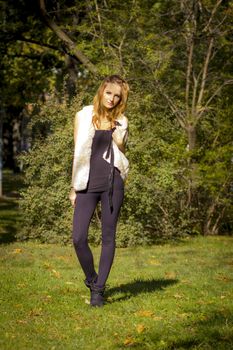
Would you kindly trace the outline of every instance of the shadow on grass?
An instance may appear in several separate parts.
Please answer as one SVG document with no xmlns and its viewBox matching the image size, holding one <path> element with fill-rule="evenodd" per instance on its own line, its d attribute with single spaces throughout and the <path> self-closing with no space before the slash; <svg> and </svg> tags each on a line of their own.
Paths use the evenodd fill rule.
<svg viewBox="0 0 233 350">
<path fill-rule="evenodd" d="M 178 334 L 174 337 L 175 334 L 166 336 L 166 330 L 164 330 L 164 334 L 163 336 L 166 343 L 166 349 L 214 349 L 218 350 L 233 349 L 233 337 L 232 324 L 233 318 L 231 310 L 224 309 L 224 314 L 219 310 L 209 311 L 211 312 L 206 311 L 205 320 L 200 320 L 185 322 L 184 327 L 183 325 L 184 332 Z M 151 342 L 155 344 L 155 345 L 161 341 L 161 334 L 155 330 L 155 332 L 148 333 L 148 338 L 149 336 Z M 198 319 L 198 312 L 197 314 L 196 314 Z"/>
<path fill-rule="evenodd" d="M 112 300 L 109 302 L 116 302 L 126 300 L 132 297 L 142 293 L 148 293 L 157 291 L 161 291 L 167 287 L 176 283 L 178 283 L 178 279 L 153 279 L 143 280 L 139 279 L 132 282 L 125 284 L 123 284 L 118 287 L 113 287 L 106 291 L 106 296 L 111 298 Z M 114 295 L 119 294 L 119 297 Z"/>
</svg>

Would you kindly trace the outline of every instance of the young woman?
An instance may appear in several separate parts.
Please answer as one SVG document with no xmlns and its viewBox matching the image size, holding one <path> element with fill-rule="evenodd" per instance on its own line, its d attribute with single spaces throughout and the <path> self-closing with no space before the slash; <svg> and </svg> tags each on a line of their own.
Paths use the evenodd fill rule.
<svg viewBox="0 0 233 350">
<path fill-rule="evenodd" d="M 115 237 L 117 222 L 124 195 L 124 181 L 128 173 L 128 161 L 124 154 L 125 147 L 128 135 L 128 120 L 123 114 L 126 107 L 129 89 L 127 82 L 117 75 L 113 75 L 104 79 L 98 90 L 94 100 L 93 106 L 87 106 L 77 113 L 75 118 L 74 135 L 75 148 L 74 153 L 72 176 L 72 188 L 70 194 L 70 199 L 74 207 L 73 228 L 73 243 L 77 256 L 86 278 L 84 282 L 91 292 L 91 297 L 90 304 L 93 306 L 103 306 L 105 285 L 113 262 L 115 250 Z M 95 209 L 99 200 L 101 204 L 102 245 L 98 273 L 95 271 L 93 257 L 92 253 L 88 244 L 88 230 L 91 219 Z"/>
</svg>

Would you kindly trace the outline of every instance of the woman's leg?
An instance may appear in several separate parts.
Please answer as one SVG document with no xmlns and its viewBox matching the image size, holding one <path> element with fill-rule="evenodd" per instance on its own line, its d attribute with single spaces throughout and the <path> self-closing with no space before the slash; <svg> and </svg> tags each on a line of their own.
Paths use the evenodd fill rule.
<svg viewBox="0 0 233 350">
<path fill-rule="evenodd" d="M 91 219 L 95 209 L 100 197 L 99 193 L 85 193 L 79 192 L 77 195 L 76 202 L 73 219 L 73 242 L 77 257 L 83 270 L 86 277 L 87 281 L 91 281 L 96 274 L 94 267 L 93 255 L 88 244 L 88 231 Z"/>
<path fill-rule="evenodd" d="M 98 278 L 96 284 L 99 287 L 103 287 L 105 284 L 107 279 L 113 262 L 115 251 L 115 237 L 117 222 L 119 215 L 121 206 L 123 202 L 124 194 L 124 190 L 114 190 L 112 199 L 113 203 L 113 211 L 111 212 L 109 204 L 108 192 L 102 192 L 101 197 L 101 212 L 102 234 L 102 246 L 100 260 L 99 265 Z"/>
</svg>

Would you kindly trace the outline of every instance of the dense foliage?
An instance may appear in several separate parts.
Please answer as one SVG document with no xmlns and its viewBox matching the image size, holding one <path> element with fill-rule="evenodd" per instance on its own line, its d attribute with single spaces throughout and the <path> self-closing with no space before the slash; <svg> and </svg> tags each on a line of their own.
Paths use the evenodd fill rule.
<svg viewBox="0 0 233 350">
<path fill-rule="evenodd" d="M 191 1 L 183 0 L 167 2 L 161 1 L 142 1 L 128 0 L 121 3 L 114 1 L 67 1 L 46 3 L 40 0 L 40 17 L 30 9 L 31 21 L 45 23 L 39 31 L 46 50 L 52 40 L 56 47 L 50 75 L 52 92 L 44 105 L 34 109 L 31 126 L 32 130 L 33 146 L 29 154 L 25 154 L 23 158 L 26 180 L 29 188 L 23 193 L 22 206 L 25 213 L 25 229 L 22 238 L 38 238 L 44 241 L 70 240 L 72 210 L 67 199 L 70 183 L 73 148 L 72 139 L 73 118 L 76 111 L 84 104 L 90 104 L 96 88 L 102 75 L 116 72 L 126 76 L 131 87 L 131 93 L 127 113 L 130 123 L 130 135 L 127 153 L 131 163 L 130 174 L 126 184 L 126 197 L 118 230 L 118 244 L 123 246 L 153 242 L 160 237 L 171 237 L 183 234 L 208 234 L 229 233 L 232 229 L 232 111 L 230 87 L 232 83 L 231 66 L 232 47 L 230 43 L 230 30 L 228 24 L 232 19 L 232 2 L 215 0 Z M 65 76 L 61 47 L 66 58 L 70 60 Z M 94 227 L 91 237 L 93 242 L 98 243 L 99 238 Z M 33 36 L 30 26 L 26 26 L 26 39 Z M 64 91 L 60 91 L 57 82 L 62 75 Z M 52 67 L 60 67 L 62 74 L 58 75 Z M 79 98 L 71 100 L 75 90 Z M 93 219 L 98 226 L 98 212 Z M 48 86 L 44 91 L 49 92 Z"/>
</svg>

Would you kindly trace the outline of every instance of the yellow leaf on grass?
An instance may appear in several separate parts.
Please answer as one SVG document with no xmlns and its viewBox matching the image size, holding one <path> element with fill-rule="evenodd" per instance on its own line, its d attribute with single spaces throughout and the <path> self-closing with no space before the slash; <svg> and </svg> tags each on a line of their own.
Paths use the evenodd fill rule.
<svg viewBox="0 0 233 350">
<path fill-rule="evenodd" d="M 52 296 L 50 295 L 46 295 L 42 297 L 42 300 L 46 303 L 50 302 L 52 298 Z"/>
<path fill-rule="evenodd" d="M 151 259 L 148 261 L 150 265 L 158 266 L 162 264 L 157 260 L 155 259 Z"/>
<path fill-rule="evenodd" d="M 174 297 L 177 299 L 182 299 L 184 296 L 180 294 L 176 293 L 178 294 L 174 294 Z"/>
<path fill-rule="evenodd" d="M 144 332 L 145 330 L 145 326 L 142 324 L 138 324 L 136 327 L 137 331 L 139 334 Z"/>
<path fill-rule="evenodd" d="M 218 280 L 225 282 L 229 282 L 233 281 L 233 279 L 228 277 L 228 276 L 221 274 L 220 274 L 215 278 Z"/>
<path fill-rule="evenodd" d="M 61 277 L 60 272 L 59 272 L 54 269 L 52 271 L 53 275 L 57 278 L 60 278 Z"/>
<path fill-rule="evenodd" d="M 29 312 L 29 316 L 33 316 L 31 317 L 36 316 L 41 316 L 42 314 L 42 308 L 37 308 L 33 309 Z"/>
<path fill-rule="evenodd" d="M 163 319 L 164 318 L 160 316 L 156 316 L 152 318 L 154 319 L 152 320 L 158 321 Z"/>
<path fill-rule="evenodd" d="M 20 324 L 27 324 L 29 322 L 26 320 L 17 320 L 17 323 Z"/>
<path fill-rule="evenodd" d="M 182 314 L 177 314 L 178 317 L 182 319 L 186 319 L 191 315 L 188 313 L 180 313 Z"/>
<path fill-rule="evenodd" d="M 52 265 L 48 262 L 44 262 L 43 266 L 47 269 L 52 269 Z"/>
<path fill-rule="evenodd" d="M 148 310 L 141 310 L 135 313 L 137 316 L 147 317 L 151 317 L 151 319 L 154 315 L 154 313 L 152 311 Z"/>
<path fill-rule="evenodd" d="M 171 271 L 172 272 L 165 272 L 165 276 L 170 279 L 175 279 L 177 276 L 175 272 Z"/>
<path fill-rule="evenodd" d="M 12 252 L 13 254 L 17 254 L 22 253 L 22 249 L 18 248 L 14 249 Z"/>
<path fill-rule="evenodd" d="M 127 346 L 128 346 L 132 345 L 136 343 L 136 340 L 135 339 L 131 337 L 127 337 L 124 341 L 124 345 Z"/>
</svg>

